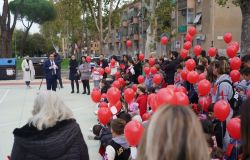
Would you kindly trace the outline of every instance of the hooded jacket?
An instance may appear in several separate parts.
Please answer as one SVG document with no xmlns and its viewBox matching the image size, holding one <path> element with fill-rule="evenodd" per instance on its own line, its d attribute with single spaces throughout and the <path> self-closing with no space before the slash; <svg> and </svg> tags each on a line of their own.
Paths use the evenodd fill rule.
<svg viewBox="0 0 250 160">
<path fill-rule="evenodd" d="M 66 120 L 59 122 L 53 127 L 40 131 L 36 128 L 27 124 L 21 128 L 15 129 L 13 133 L 14 135 L 14 143 L 11 155 L 11 160 L 89 160 L 88 150 L 79 126 L 74 119 L 69 119 L 71 120 Z"/>
</svg>

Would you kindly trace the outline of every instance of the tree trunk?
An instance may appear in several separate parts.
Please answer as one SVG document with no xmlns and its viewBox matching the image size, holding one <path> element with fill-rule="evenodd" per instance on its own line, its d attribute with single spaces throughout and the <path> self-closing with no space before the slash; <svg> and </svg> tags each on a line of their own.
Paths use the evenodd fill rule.
<svg viewBox="0 0 250 160">
<path fill-rule="evenodd" d="M 22 38 L 20 49 L 20 55 L 23 56 L 24 56 L 24 48 L 26 44 L 26 39 L 27 41 L 28 34 L 32 26 L 33 22 L 32 21 L 28 27 L 26 27 L 26 30 Z"/>
<path fill-rule="evenodd" d="M 242 26 L 241 43 L 241 51 L 242 55 L 250 54 L 250 1 L 248 0 L 244 0 L 241 5 L 240 8 L 241 6 L 242 18 Z"/>
<path fill-rule="evenodd" d="M 103 47 L 103 42 L 104 44 L 103 39 L 103 28 L 102 13 L 102 0 L 99 0 L 98 9 L 99 20 L 100 28 L 99 26 L 100 30 L 99 38 L 100 42 L 100 52 L 102 55 Z"/>
</svg>

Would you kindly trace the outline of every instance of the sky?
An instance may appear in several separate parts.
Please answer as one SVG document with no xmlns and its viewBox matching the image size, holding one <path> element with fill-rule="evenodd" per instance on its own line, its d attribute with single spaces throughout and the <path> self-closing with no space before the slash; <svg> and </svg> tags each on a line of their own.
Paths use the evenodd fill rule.
<svg viewBox="0 0 250 160">
<path fill-rule="evenodd" d="M 39 32 L 39 25 L 37 24 L 33 24 L 31 29 L 30 32 L 31 33 L 35 33 Z M 16 27 L 16 29 L 24 29 L 24 27 L 21 21 L 18 21 Z M 0 14 L 2 14 L 2 12 L 3 0 L 0 0 Z M 13 16 L 11 18 L 13 21 Z"/>
</svg>

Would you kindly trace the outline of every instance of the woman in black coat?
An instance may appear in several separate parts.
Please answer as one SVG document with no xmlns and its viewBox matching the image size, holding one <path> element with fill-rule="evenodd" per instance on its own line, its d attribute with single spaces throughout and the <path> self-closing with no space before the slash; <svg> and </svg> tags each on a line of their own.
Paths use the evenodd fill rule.
<svg viewBox="0 0 250 160">
<path fill-rule="evenodd" d="M 89 160 L 88 149 L 78 124 L 73 117 L 72 111 L 64 104 L 62 100 L 55 92 L 51 91 L 47 91 L 45 92 L 39 93 L 38 97 L 36 98 L 34 108 L 32 112 L 33 116 L 29 120 L 27 124 L 21 128 L 15 129 L 13 133 L 14 133 L 14 144 L 12 150 L 11 156 L 11 160 Z"/>
<path fill-rule="evenodd" d="M 71 93 L 74 93 L 74 82 L 75 80 L 77 91 L 78 94 L 79 92 L 79 84 L 78 82 L 80 75 L 78 71 L 78 63 L 75 56 L 73 55 L 72 54 L 69 64 L 69 70 L 70 68 L 69 76 L 69 80 L 71 80 L 71 86 L 72 90 Z"/>
</svg>

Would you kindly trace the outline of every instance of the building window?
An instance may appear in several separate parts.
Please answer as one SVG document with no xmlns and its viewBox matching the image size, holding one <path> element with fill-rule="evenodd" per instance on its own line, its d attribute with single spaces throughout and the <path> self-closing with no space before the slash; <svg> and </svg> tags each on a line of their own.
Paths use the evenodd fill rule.
<svg viewBox="0 0 250 160">
<path fill-rule="evenodd" d="M 193 23 L 196 24 L 201 24 L 202 14 L 203 13 L 197 13 Z"/>
<path fill-rule="evenodd" d="M 188 9 L 187 15 L 188 13 L 187 20 L 188 25 L 189 24 L 193 24 L 194 20 L 194 10 L 192 9 Z"/>
</svg>

